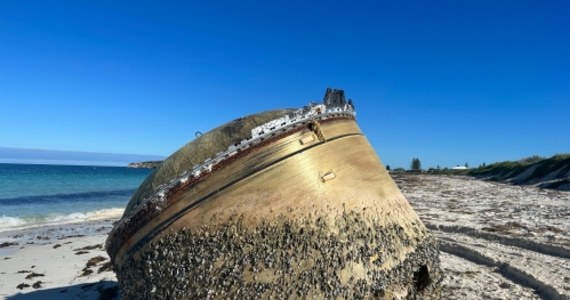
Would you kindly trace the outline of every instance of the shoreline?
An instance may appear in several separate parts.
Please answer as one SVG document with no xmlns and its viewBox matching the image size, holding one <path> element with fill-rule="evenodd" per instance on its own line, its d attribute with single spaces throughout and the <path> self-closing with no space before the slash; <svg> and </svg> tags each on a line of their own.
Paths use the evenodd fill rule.
<svg viewBox="0 0 570 300">
<path fill-rule="evenodd" d="M 69 299 L 73 298 L 90 299 L 114 299 L 118 295 L 117 282 L 108 256 L 104 248 L 105 241 L 117 218 L 104 219 L 4 231 L 0 233 L 0 298 L 11 299 Z"/>
<path fill-rule="evenodd" d="M 59 230 L 64 230 L 68 225 L 70 226 L 105 220 L 116 220 L 120 219 L 124 212 L 124 208 L 112 207 L 107 208 L 102 208 L 84 212 L 75 212 L 64 214 L 43 217 L 31 218 L 33 219 L 17 216 L 0 216 L 0 243 L 6 242 L 6 236 L 9 236 L 11 232 L 14 235 L 23 231 L 25 232 L 48 228 L 52 231 L 57 231 L 59 227 L 64 227 Z"/>
</svg>

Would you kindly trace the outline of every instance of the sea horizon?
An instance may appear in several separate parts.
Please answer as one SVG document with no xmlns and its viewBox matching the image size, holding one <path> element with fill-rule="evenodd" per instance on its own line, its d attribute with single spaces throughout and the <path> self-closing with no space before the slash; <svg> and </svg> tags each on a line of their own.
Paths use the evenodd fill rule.
<svg viewBox="0 0 570 300">
<path fill-rule="evenodd" d="M 79 151 L 57 150 L 26 148 L 4 147 L 0 146 L 0 163 L 7 164 L 23 164 L 46 165 L 64 165 L 87 166 L 126 166 L 130 163 L 145 161 L 163 160 L 166 157 L 158 155 L 132 154 L 123 154 L 95 152 Z"/>
<path fill-rule="evenodd" d="M 46 225 L 52 225 L 106 218 L 116 218 L 120 217 L 131 196 L 141 183 L 151 171 L 147 169 L 138 169 L 121 166 L 42 164 L 0 163 L 0 231 L 4 231 Z"/>
<path fill-rule="evenodd" d="M 30 165 L 39 165 L 62 166 L 80 166 L 91 167 L 89 166 L 98 167 L 123 167 L 128 168 L 129 163 L 119 162 L 102 162 L 86 161 L 64 160 L 18 160 L 4 159 L 0 159 L 0 164 Z"/>
</svg>

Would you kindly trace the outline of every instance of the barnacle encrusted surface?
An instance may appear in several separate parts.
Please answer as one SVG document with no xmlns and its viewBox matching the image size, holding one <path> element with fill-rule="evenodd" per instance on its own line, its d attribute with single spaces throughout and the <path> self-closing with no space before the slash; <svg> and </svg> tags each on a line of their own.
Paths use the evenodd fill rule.
<svg viewBox="0 0 570 300">
<path fill-rule="evenodd" d="M 331 224 L 324 219 L 291 220 L 283 217 L 275 221 L 263 221 L 253 229 L 247 229 L 236 215 L 228 222 L 215 228 L 207 225 L 194 229 L 185 229 L 167 234 L 144 247 L 136 257 L 128 258 L 117 271 L 120 279 L 122 297 L 129 299 L 143 298 L 158 299 L 277 299 L 306 298 L 329 299 L 333 298 L 356 299 L 372 298 L 395 299 L 437 299 L 440 293 L 439 284 L 441 273 L 439 266 L 439 254 L 433 240 L 422 225 L 413 223 L 405 225 L 409 230 L 398 224 L 383 226 L 373 223 L 370 215 L 365 212 L 359 213 L 351 212 L 342 214 Z"/>
</svg>

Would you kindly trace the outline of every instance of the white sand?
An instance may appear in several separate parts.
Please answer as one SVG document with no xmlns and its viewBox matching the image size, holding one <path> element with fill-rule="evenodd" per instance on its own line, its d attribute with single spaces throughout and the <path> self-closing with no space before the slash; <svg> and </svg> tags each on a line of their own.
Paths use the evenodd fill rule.
<svg viewBox="0 0 570 300">
<path fill-rule="evenodd" d="M 116 292 L 111 288 L 117 285 L 115 274 L 111 271 L 97 272 L 105 263 L 109 263 L 109 257 L 103 249 L 103 245 L 114 220 L 100 220 L 100 221 L 61 225 L 7 232 L 0 232 L 0 244 L 7 242 L 17 243 L 17 245 L 0 248 L 0 298 L 13 299 L 99 299 L 101 293 L 111 293 Z M 89 268 L 93 273 L 82 276 L 88 260 L 100 256 L 105 259 Z M 95 248 L 83 254 L 78 255 L 83 247 Z M 25 279 L 34 273 L 44 275 Z M 17 288 L 22 284 L 30 285 L 29 287 Z M 36 282 L 41 282 L 37 288 L 33 286 Z"/>
<path fill-rule="evenodd" d="M 440 244 L 442 265 L 445 275 L 443 282 L 443 299 L 570 299 L 570 192 L 565 192 L 476 180 L 471 178 L 430 175 L 393 174 L 397 183 L 424 223 L 430 228 Z"/>
</svg>

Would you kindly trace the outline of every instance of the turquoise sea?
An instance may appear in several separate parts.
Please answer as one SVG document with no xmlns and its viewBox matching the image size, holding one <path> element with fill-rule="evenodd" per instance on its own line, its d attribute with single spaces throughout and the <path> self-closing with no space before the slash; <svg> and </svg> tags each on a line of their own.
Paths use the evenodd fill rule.
<svg viewBox="0 0 570 300">
<path fill-rule="evenodd" d="M 12 164 L 0 164 L 0 231 L 37 226 L 58 224 L 111 217 L 120 217 L 132 194 L 150 172 L 146 169 L 135 169 L 123 167 L 81 166 Z"/>
</svg>

